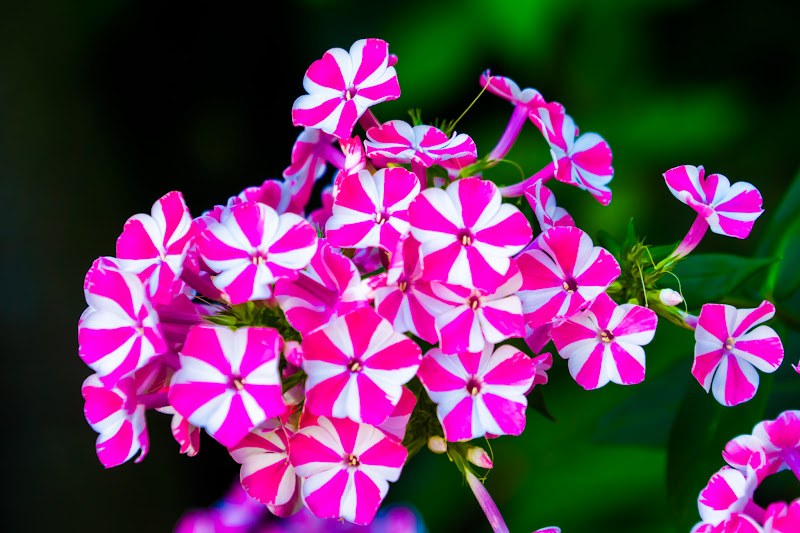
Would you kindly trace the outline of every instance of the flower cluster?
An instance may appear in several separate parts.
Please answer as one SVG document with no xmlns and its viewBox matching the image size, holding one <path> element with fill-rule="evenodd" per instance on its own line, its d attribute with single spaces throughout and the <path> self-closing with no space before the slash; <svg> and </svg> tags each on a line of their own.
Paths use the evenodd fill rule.
<svg viewBox="0 0 800 533">
<path fill-rule="evenodd" d="M 708 484 L 699 494 L 698 507 L 702 521 L 692 529 L 692 533 L 723 533 L 729 531 L 748 533 L 792 533 L 800 530 L 800 498 L 788 504 L 784 502 L 773 502 L 765 510 L 753 501 L 755 491 L 765 478 L 781 470 L 790 469 L 800 480 L 800 411 L 785 411 L 774 420 L 765 420 L 755 425 L 752 434 L 737 436 L 726 445 L 723 455 L 728 465 L 712 476 Z"/>
<path fill-rule="evenodd" d="M 98 434 L 97 454 L 107 468 L 148 453 L 145 411 L 153 408 L 172 416 L 172 429 L 182 453 L 197 454 L 200 428 L 224 446 L 241 466 L 241 484 L 248 496 L 281 517 L 305 507 L 316 516 L 369 525 L 409 457 L 425 446 L 447 455 L 462 471 L 496 531 L 508 531 L 473 468 L 491 469 L 492 459 L 469 439 L 521 434 L 526 426 L 527 393 L 546 383 L 553 356 L 542 350 L 551 339 L 575 381 L 585 389 L 641 383 L 646 373 L 644 346 L 654 338 L 658 313 L 675 320 L 676 294 L 661 293 L 660 305 L 647 305 L 658 278 L 696 245 L 705 230 L 744 238 L 761 212 L 758 190 L 688 166 L 665 173 L 671 192 L 698 212 L 698 221 L 678 250 L 641 285 L 628 282 L 631 251 L 616 255 L 592 242 L 544 184 L 552 178 L 586 190 L 604 206 L 611 202 L 612 156 L 608 144 L 596 133 L 581 134 L 562 105 L 487 71 L 479 78 L 483 88 L 513 104 L 512 116 L 496 147 L 482 158 L 470 136 L 454 132 L 455 123 L 434 126 L 397 120 L 380 123 L 369 107 L 400 96 L 394 57 L 383 40 L 364 38 L 347 50 L 334 48 L 309 67 L 291 114 L 294 124 L 303 127 L 282 180 L 268 180 L 193 218 L 180 192 L 170 192 L 154 204 L 150 215 L 135 215 L 125 224 L 114 257 L 99 257 L 87 274 L 84 286 L 87 306 L 78 326 L 81 359 L 96 373 L 84 381 L 85 417 Z M 697 349 L 693 374 L 721 402 L 730 405 L 751 399 L 759 382 L 755 368 L 773 372 L 783 360 L 781 342 L 769 327 L 752 328 L 774 312 L 767 302 L 754 311 L 707 304 L 696 321 Z M 553 162 L 520 183 L 502 188 L 482 176 L 507 154 L 528 118 L 538 128 L 551 148 Z M 309 205 L 312 188 L 332 170 L 334 174 L 317 210 Z M 527 354 L 507 341 L 523 338 L 532 351 Z M 537 223 L 518 208 L 524 195 Z M 358 122 L 366 139 L 352 133 Z"/>
</svg>

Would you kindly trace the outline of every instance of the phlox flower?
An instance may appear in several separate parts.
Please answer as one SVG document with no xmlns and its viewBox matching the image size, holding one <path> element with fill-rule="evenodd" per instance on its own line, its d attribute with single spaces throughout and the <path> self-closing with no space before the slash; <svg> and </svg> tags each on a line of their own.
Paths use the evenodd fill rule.
<svg viewBox="0 0 800 533">
<path fill-rule="evenodd" d="M 376 427 L 382 431 L 388 437 L 396 442 L 401 443 L 405 435 L 410 418 L 417 402 L 416 396 L 407 388 L 403 386 L 400 400 L 388 418 L 382 423 Z"/>
<path fill-rule="evenodd" d="M 430 310 L 434 304 L 429 282 L 422 280 L 422 267 L 419 257 L 419 243 L 410 234 L 401 240 L 392 256 L 385 283 L 375 289 L 375 307 L 379 314 L 391 322 L 395 330 L 400 333 L 410 332 L 432 344 L 436 343 L 438 339 L 434 323 L 435 319 Z"/>
<path fill-rule="evenodd" d="M 339 253 L 322 239 L 318 248 L 308 267 L 301 271 L 295 280 L 278 280 L 275 285 L 274 295 L 292 327 L 303 336 L 339 317 L 368 304 L 365 291 L 358 270 L 352 261 Z"/>
<path fill-rule="evenodd" d="M 535 245 L 515 259 L 523 277 L 523 283 L 518 295 L 522 302 L 526 321 L 532 329 L 568 318 L 592 301 L 620 276 L 620 267 L 612 255 L 605 249 L 594 246 L 590 237 L 583 231 L 575 227 L 555 226 L 546 231 L 536 239 Z"/>
<path fill-rule="evenodd" d="M 422 191 L 409 208 L 411 232 L 415 239 L 421 243 L 420 252 L 423 264 L 423 275 L 425 279 L 442 281 L 452 284 L 494 291 L 508 271 L 511 263 L 510 257 L 520 251 L 530 242 L 532 235 L 530 226 L 524 215 L 514 206 L 502 203 L 499 189 L 491 182 L 473 178 L 465 178 L 453 182 L 446 190 L 431 188 Z"/>
<path fill-rule="evenodd" d="M 763 212 L 761 193 L 748 182 L 738 182 L 731 185 L 728 179 L 720 174 L 712 174 L 706 177 L 704 168 L 700 166 L 685 165 L 671 169 L 664 173 L 666 183 L 672 194 L 680 201 L 688 205 L 702 217 L 714 233 L 743 239 L 747 237 L 752 229 L 754 222 Z"/>
<path fill-rule="evenodd" d="M 535 375 L 534 364 L 530 358 L 510 345 L 500 346 L 495 352 L 494 345 L 487 343 L 481 352 L 465 352 L 449 355 L 436 348 L 429 351 L 423 359 L 418 376 L 430 397 L 437 405 L 437 415 L 444 429 L 445 438 L 452 442 L 480 437 L 488 433 L 495 435 L 520 435 L 525 427 L 526 394 L 532 386 Z"/>
<path fill-rule="evenodd" d="M 730 467 L 726 466 L 711 477 L 708 484 L 700 493 L 698 500 L 698 508 L 702 521 L 715 526 L 728 519 L 735 513 L 745 513 L 748 505 L 752 503 L 752 497 L 758 485 L 758 478 L 753 475 L 748 475 Z"/>
<path fill-rule="evenodd" d="M 409 232 L 409 206 L 419 193 L 420 185 L 415 175 L 402 167 L 379 169 L 374 175 L 367 170 L 363 170 L 356 174 L 345 176 L 340 183 L 340 189 L 334 200 L 331 217 L 326 224 L 326 237 L 332 246 L 355 248 L 378 247 L 393 252 L 400 238 Z"/>
<path fill-rule="evenodd" d="M 149 281 L 148 287 L 150 298 L 154 303 L 165 305 L 169 303 L 174 295 L 178 293 L 183 285 L 180 279 L 184 260 L 195 234 L 191 216 L 181 193 L 176 190 L 167 194 L 154 203 L 150 215 L 138 214 L 128 219 L 116 244 L 117 259 L 122 270 L 139 273 L 141 278 Z"/>
<path fill-rule="evenodd" d="M 317 416 L 332 416 L 377 425 L 383 423 L 391 414 L 401 398 L 403 387 L 416 373 L 421 357 L 420 347 L 407 337 L 395 331 L 389 322 L 382 318 L 370 307 L 364 307 L 337 319 L 304 337 L 303 342 L 304 357 L 302 367 L 308 375 L 305 385 L 307 409 Z"/>
<path fill-rule="evenodd" d="M 764 531 L 758 522 L 748 515 L 743 513 L 735 512 L 721 522 L 715 525 L 707 522 L 700 522 L 693 527 L 690 533 L 764 533 Z"/>
<path fill-rule="evenodd" d="M 758 370 L 769 373 L 774 372 L 783 361 L 784 350 L 779 338 L 773 329 L 767 326 L 755 326 L 772 318 L 776 308 L 765 300 L 758 308 L 737 310 L 734 306 L 719 304 L 707 304 L 702 307 L 695 334 L 695 358 L 691 372 L 707 392 L 711 390 L 716 400 L 724 405 L 731 406 L 747 401 L 755 396 L 759 382 Z"/>
<path fill-rule="evenodd" d="M 151 304 L 145 287 L 135 273 L 120 272 L 118 263 L 109 258 L 98 258 L 85 276 L 84 291 L 88 307 L 81 316 L 78 326 L 79 355 L 84 362 L 98 374 L 98 378 L 106 387 L 114 387 L 119 380 L 144 366 L 160 354 L 166 352 L 168 348 L 161 331 L 158 316 Z"/>
<path fill-rule="evenodd" d="M 776 502 L 769 505 L 766 510 L 764 525 L 764 533 L 794 533 L 800 530 L 800 498 L 788 504 L 781 502 Z"/>
<path fill-rule="evenodd" d="M 281 278 L 295 279 L 298 271 L 308 265 L 317 248 L 317 235 L 313 227 L 298 215 L 291 213 L 279 215 L 269 206 L 254 201 L 232 206 L 222 214 L 220 223 L 213 223 L 198 236 L 197 247 L 200 256 L 209 268 L 219 273 L 213 280 L 214 285 L 226 294 L 233 305 L 252 300 L 269 298 L 272 294 L 271 284 Z"/>
<path fill-rule="evenodd" d="M 242 485 L 249 495 L 267 506 L 274 515 L 287 516 L 297 511 L 301 505 L 300 496 L 300 483 L 289 460 L 288 446 L 290 434 L 284 429 L 268 423 L 263 427 L 256 428 L 235 445 L 229 448 L 229 452 L 234 459 L 242 465 L 240 475 Z"/>
<path fill-rule="evenodd" d="M 367 132 L 368 139 L 365 143 L 366 156 L 372 159 L 379 158 L 386 161 L 397 163 L 411 163 L 427 168 L 442 161 L 454 158 L 477 157 L 477 150 L 474 142 L 467 134 L 458 134 L 454 132 L 450 138 L 443 132 L 437 128 L 427 125 L 412 126 L 402 120 L 392 120 L 378 127 L 370 128 Z"/>
<path fill-rule="evenodd" d="M 400 92 L 395 69 L 389 65 L 388 43 L 379 39 L 363 39 L 355 42 L 348 52 L 339 48 L 330 49 L 308 68 L 302 84 L 308 94 L 299 97 L 294 103 L 292 109 L 292 119 L 295 126 L 304 126 L 320 129 L 341 139 L 349 138 L 357 120 L 369 107 L 378 103 L 399 98 Z"/>
<path fill-rule="evenodd" d="M 328 162 L 332 162 L 336 167 L 342 167 L 345 157 L 333 144 L 337 138 L 318 129 L 306 127 L 296 140 L 291 153 L 291 164 L 282 173 L 284 182 L 273 182 L 279 184 L 281 189 L 280 201 L 278 205 L 268 204 L 279 213 L 289 212 L 302 214 L 310 198 L 315 182 L 325 174 Z"/>
<path fill-rule="evenodd" d="M 758 423 L 754 428 L 752 434 L 739 436 L 733 439 L 726 445 L 723 456 L 727 463 L 735 468 L 744 471 L 748 465 L 753 455 L 759 453 L 764 453 L 767 465 L 764 472 L 765 476 L 791 467 L 796 474 L 800 474 L 800 411 L 795 410 L 783 411 L 775 420 L 765 420 Z"/>
<path fill-rule="evenodd" d="M 318 518 L 339 518 L 365 526 L 371 522 L 388 491 L 388 483 L 398 479 L 407 456 L 406 449 L 373 426 L 346 419 L 327 418 L 323 416 L 318 418 L 315 424 L 301 428 L 291 439 L 289 445 L 290 460 L 297 474 L 303 478 L 302 491 L 304 503 Z"/>
<path fill-rule="evenodd" d="M 645 354 L 641 347 L 653 340 L 657 323 L 657 316 L 651 309 L 631 304 L 616 305 L 606 293 L 601 293 L 585 311 L 576 314 L 551 330 L 552 338 L 562 358 L 569 360 L 569 370 L 576 382 L 587 390 L 598 388 L 610 382 L 625 385 L 640 383 L 645 378 Z"/>
<path fill-rule="evenodd" d="M 321 195 L 321 207 L 313 211 L 307 216 L 307 220 L 320 232 L 324 233 L 327 220 L 332 216 L 333 203 L 334 203 L 333 185 L 329 185 L 322 190 Z"/>
<path fill-rule="evenodd" d="M 136 462 L 142 461 L 149 449 L 149 442 L 145 420 L 145 406 L 137 402 L 137 383 L 132 375 L 119 380 L 113 387 L 105 387 L 96 373 L 84 380 L 81 390 L 85 402 L 84 414 L 92 429 L 98 433 L 96 448 L 98 459 L 107 468 L 117 466 L 131 459 L 137 452 L 142 451 Z"/>
<path fill-rule="evenodd" d="M 516 265 L 512 262 L 508 272 L 497 289 L 493 292 L 472 289 L 456 285 L 432 282 L 430 290 L 436 301 L 428 305 L 435 317 L 434 323 L 440 342 L 441 350 L 447 354 L 465 352 L 480 352 L 486 344 L 495 344 L 512 337 L 522 337 L 525 333 L 525 325 L 522 312 L 522 305 L 515 293 L 521 286 L 522 278 Z"/>
<path fill-rule="evenodd" d="M 555 166 L 555 178 L 560 181 L 574 185 L 588 192 L 603 205 L 608 205 L 612 197 L 611 189 L 606 185 L 613 179 L 612 153 L 608 143 L 597 133 L 586 133 L 577 138 L 577 128 L 572 118 L 560 109 L 549 106 L 537 109 L 545 137 L 551 147 L 551 153 Z"/>
<path fill-rule="evenodd" d="M 210 435 L 227 447 L 233 447 L 254 428 L 270 418 L 283 414 L 286 409 L 281 391 L 281 384 L 278 369 L 279 354 L 283 347 L 283 340 L 275 330 L 268 328 L 243 328 L 233 331 L 225 327 L 195 326 L 190 332 L 180 356 L 181 367 L 173 377 L 169 391 L 169 403 L 194 425 L 205 428 Z"/>
<path fill-rule="evenodd" d="M 536 217 L 542 232 L 554 226 L 575 226 L 574 221 L 565 209 L 557 206 L 555 196 L 540 180 L 525 190 L 525 196 L 532 208 Z"/>
</svg>

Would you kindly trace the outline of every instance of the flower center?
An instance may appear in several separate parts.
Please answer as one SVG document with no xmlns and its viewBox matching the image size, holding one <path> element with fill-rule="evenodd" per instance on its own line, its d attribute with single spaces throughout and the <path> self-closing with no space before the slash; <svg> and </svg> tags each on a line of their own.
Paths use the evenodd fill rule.
<svg viewBox="0 0 800 533">
<path fill-rule="evenodd" d="M 729 351 L 733 349 L 735 345 L 735 342 L 733 338 L 729 337 L 726 341 L 724 345 L 724 348 Z"/>
<path fill-rule="evenodd" d="M 473 294 L 474 295 L 470 296 L 467 302 L 469 306 L 472 310 L 476 310 L 480 307 L 481 303 L 481 299 L 479 295 Z"/>
<path fill-rule="evenodd" d="M 462 246 L 472 246 L 474 238 L 470 231 L 466 229 L 460 231 L 457 235 L 457 237 Z"/>
<path fill-rule="evenodd" d="M 345 461 L 349 466 L 356 467 L 360 466 L 360 461 L 357 456 L 353 454 L 349 454 L 349 456 L 345 458 Z"/>
<path fill-rule="evenodd" d="M 258 253 L 258 254 L 252 257 L 252 263 L 257 266 L 259 266 L 265 264 L 267 260 L 266 256 L 261 254 L 262 253 Z"/>
<path fill-rule="evenodd" d="M 376 224 L 381 225 L 388 221 L 389 217 L 389 216 L 382 212 L 378 212 L 377 214 L 376 212 L 375 220 Z"/>
<path fill-rule="evenodd" d="M 356 96 L 358 92 L 357 88 L 353 87 L 349 88 L 345 91 L 345 99 L 349 101 L 350 100 Z"/>
<path fill-rule="evenodd" d="M 571 294 L 575 292 L 578 288 L 577 283 L 574 279 L 570 278 L 567 280 L 563 281 L 562 286 L 562 287 L 566 292 Z"/>
<path fill-rule="evenodd" d="M 354 358 L 355 359 L 350 360 L 348 364 L 347 365 L 347 369 L 351 372 L 358 372 L 362 370 L 363 369 L 363 365 L 362 364 L 359 360 Z"/>
<path fill-rule="evenodd" d="M 466 384 L 466 389 L 468 393 L 472 396 L 478 395 L 481 391 L 481 381 L 474 376 L 471 376 Z"/>
<path fill-rule="evenodd" d="M 243 378 L 239 377 L 240 376 L 235 376 L 231 378 L 229 386 L 236 389 L 240 391 L 244 389 L 244 385 Z"/>
<path fill-rule="evenodd" d="M 142 324 L 138 325 L 134 328 L 135 332 L 138 336 L 143 336 L 144 332 L 144 329 L 142 325 L 140 325 Z"/>
<path fill-rule="evenodd" d="M 600 340 L 605 343 L 610 343 L 614 340 L 614 336 L 608 329 L 601 331 L 599 335 Z"/>
<path fill-rule="evenodd" d="M 400 281 L 398 284 L 398 288 L 401 292 L 405 293 L 407 291 L 408 287 L 408 282 L 404 280 L 405 281 Z"/>
</svg>

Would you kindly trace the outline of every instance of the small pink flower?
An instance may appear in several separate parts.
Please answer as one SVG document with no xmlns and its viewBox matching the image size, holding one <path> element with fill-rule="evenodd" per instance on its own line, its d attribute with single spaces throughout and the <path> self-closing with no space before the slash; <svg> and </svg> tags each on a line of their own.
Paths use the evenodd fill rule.
<svg viewBox="0 0 800 533">
<path fill-rule="evenodd" d="M 552 329 L 552 338 L 562 358 L 569 360 L 569 370 L 576 382 L 589 391 L 598 388 L 610 382 L 626 385 L 641 383 L 645 376 L 645 353 L 641 347 L 653 340 L 658 319 L 654 311 L 637 305 L 630 304 L 616 305 L 606 293 L 601 293 L 585 311 L 578 313 Z"/>
<path fill-rule="evenodd" d="M 290 439 L 289 447 L 290 460 L 297 474 L 303 478 L 302 489 L 304 504 L 319 518 L 339 518 L 365 526 L 371 522 L 388 491 L 388 482 L 397 481 L 407 458 L 407 450 L 373 426 L 357 423 L 347 419 L 327 418 L 323 416 L 318 418 L 315 424 L 304 427 Z"/>
<path fill-rule="evenodd" d="M 305 385 L 307 409 L 318 416 L 332 416 L 375 425 L 381 424 L 391 415 L 401 398 L 403 387 L 416 373 L 421 357 L 419 345 L 396 331 L 370 307 L 364 307 L 337 319 L 326 326 L 307 335 L 303 340 L 304 357 L 303 368 L 308 375 Z"/>
<path fill-rule="evenodd" d="M 711 477 L 708 484 L 700 493 L 698 500 L 699 513 L 703 521 L 715 525 L 727 520 L 734 513 L 742 513 L 752 500 L 753 494 L 758 484 L 756 476 L 749 476 L 735 469 L 726 466 Z"/>
<path fill-rule="evenodd" d="M 320 129 L 341 139 L 349 138 L 357 120 L 369 107 L 378 103 L 399 98 L 400 92 L 395 69 L 389 66 L 388 43 L 379 39 L 363 39 L 355 42 L 348 52 L 339 48 L 330 49 L 308 68 L 302 84 L 308 95 L 300 96 L 294 103 L 292 109 L 292 119 L 295 126 L 304 126 Z"/>
<path fill-rule="evenodd" d="M 442 131 L 432 126 L 426 125 L 411 126 L 406 122 L 399 120 L 392 120 L 376 128 L 370 128 L 367 132 L 368 140 L 364 143 L 366 148 L 366 156 L 372 159 L 376 158 L 397 163 L 415 163 L 427 168 L 442 161 L 454 158 L 477 157 L 477 150 L 474 142 L 468 135 L 454 133 L 450 138 Z"/>
<path fill-rule="evenodd" d="M 417 402 L 416 395 L 404 386 L 403 388 L 401 398 L 394 410 L 386 420 L 377 427 L 387 435 L 391 439 L 401 443 L 405 435 L 409 420 Z"/>
<path fill-rule="evenodd" d="M 235 331 L 222 327 L 196 326 L 191 330 L 180 356 L 181 368 L 174 375 L 169 392 L 169 403 L 194 425 L 205 428 L 210 435 L 227 447 L 233 447 L 254 428 L 270 418 L 283 414 L 286 409 L 283 399 L 278 371 L 279 354 L 283 347 L 283 340 L 275 330 L 268 328 L 241 328 Z"/>
<path fill-rule="evenodd" d="M 324 241 L 320 241 L 320 246 L 306 269 L 300 272 L 296 280 L 280 280 L 276 283 L 274 294 L 288 321 L 301 335 L 305 335 L 337 318 L 368 304 L 365 291 L 358 270 L 351 260 L 339 253 Z"/>
<path fill-rule="evenodd" d="M 97 373 L 100 381 L 107 387 L 114 387 L 118 381 L 144 366 L 160 354 L 166 352 L 168 348 L 163 336 L 157 314 L 150 303 L 145 287 L 136 274 L 119 271 L 117 262 L 109 258 L 98 258 L 93 264 L 85 277 L 84 292 L 88 307 L 81 316 L 78 326 L 79 355 L 84 362 Z"/>
<path fill-rule="evenodd" d="M 276 205 L 264 201 L 279 213 L 291 212 L 302 215 L 309 200 L 315 183 L 325 175 L 328 162 L 333 162 L 337 166 L 341 166 L 345 159 L 343 154 L 332 145 L 336 138 L 318 129 L 305 128 L 303 132 L 299 135 L 292 149 L 290 166 L 285 169 L 282 174 L 284 182 L 277 182 L 280 187 L 280 202 Z M 263 201 L 254 198 L 246 198 L 252 200 Z M 270 193 L 274 197 L 275 192 Z"/>
<path fill-rule="evenodd" d="M 572 118 L 553 106 L 539 108 L 537 111 L 547 140 L 550 145 L 552 157 L 556 167 L 555 174 L 557 180 L 574 185 L 589 192 L 603 205 L 609 205 L 612 195 L 607 185 L 613 179 L 612 153 L 608 143 L 596 133 L 585 133 L 576 139 L 577 129 Z"/>
<path fill-rule="evenodd" d="M 419 369 L 418 376 L 432 400 L 438 404 L 437 415 L 443 426 L 446 439 L 452 442 L 480 437 L 488 433 L 495 435 L 520 435 L 524 429 L 527 400 L 524 395 L 531 387 L 534 381 L 535 371 L 532 360 L 521 352 L 509 345 L 503 345 L 495 351 L 493 344 L 486 344 L 482 351 L 477 353 L 465 352 L 448 356 L 436 347 L 426 354 Z"/>
<path fill-rule="evenodd" d="M 769 505 L 766 511 L 766 517 L 764 523 L 764 533 L 795 533 L 800 531 L 800 498 L 792 502 L 788 505 L 783 502 L 776 502 Z"/>
<path fill-rule="evenodd" d="M 772 318 L 776 308 L 765 300 L 758 308 L 737 310 L 734 306 L 719 304 L 707 304 L 702 307 L 695 334 L 695 356 L 692 373 L 707 392 L 711 389 L 715 398 L 723 405 L 732 406 L 748 401 L 755 396 L 759 382 L 758 370 L 769 373 L 774 372 L 783 361 L 784 350 L 779 338 L 773 329 L 767 326 L 753 327 Z"/>
<path fill-rule="evenodd" d="M 517 257 L 516 262 L 523 276 L 523 285 L 518 294 L 522 302 L 526 320 L 531 328 L 537 328 L 555 320 L 559 321 L 568 318 L 592 301 L 610 285 L 620 274 L 620 267 L 612 255 L 603 248 L 594 246 L 590 237 L 579 228 L 556 226 L 546 231 L 536 239 L 535 246 Z"/>
<path fill-rule="evenodd" d="M 331 217 L 326 223 L 326 237 L 332 246 L 355 248 L 378 247 L 393 252 L 400 238 L 409 232 L 409 206 L 419 193 L 420 185 L 414 174 L 400 167 L 379 170 L 373 175 L 367 170 L 363 170 L 356 174 L 346 176 L 341 180 L 340 189 L 334 200 Z"/>
<path fill-rule="evenodd" d="M 685 165 L 668 170 L 664 175 L 668 188 L 677 199 L 691 207 L 704 219 L 714 233 L 743 239 L 747 237 L 752 229 L 754 222 L 763 212 L 761 194 L 754 186 L 746 182 L 738 182 L 731 185 L 728 179 L 720 174 L 713 174 L 705 177 L 705 168 Z"/>
<path fill-rule="evenodd" d="M 223 212 L 220 223 L 212 224 L 198 236 L 197 246 L 200 256 L 209 267 L 219 273 L 213 280 L 214 285 L 226 293 L 233 305 L 251 300 L 266 299 L 272 295 L 271 284 L 281 278 L 295 279 L 298 271 L 308 265 L 317 248 L 317 235 L 313 227 L 298 215 L 291 213 L 278 215 L 275 210 L 262 203 L 248 202 L 234 206 Z"/>
<path fill-rule="evenodd" d="M 540 228 L 542 232 L 554 226 L 567 226 L 574 227 L 575 223 L 571 216 L 562 208 L 557 206 L 555 197 L 551 191 L 543 185 L 541 181 L 537 181 L 535 184 L 527 188 L 525 192 L 525 196 L 530 204 L 539 223 Z"/>
<path fill-rule="evenodd" d="M 425 279 L 442 281 L 452 284 L 494 291 L 508 271 L 511 263 L 510 257 L 522 250 L 532 237 L 531 229 L 524 215 L 514 206 L 502 203 L 501 195 L 496 185 L 478 178 L 465 178 L 452 183 L 446 190 L 431 188 L 424 190 L 411 205 L 409 210 L 412 236 L 421 243 L 420 251 L 424 267 L 423 272 Z"/>
<path fill-rule="evenodd" d="M 254 429 L 237 444 L 229 449 L 231 456 L 242 465 L 240 476 L 242 486 L 250 496 L 267 506 L 274 515 L 287 516 L 297 511 L 300 506 L 300 483 L 289 460 L 289 434 L 281 427 L 271 427 L 268 423 L 267 427 Z"/>
<path fill-rule="evenodd" d="M 705 522 L 700 522 L 693 527 L 690 533 L 765 533 L 757 521 L 746 514 L 735 512 L 718 524 L 714 524 Z"/>
<path fill-rule="evenodd" d="M 159 199 L 153 206 L 150 215 L 138 214 L 128 219 L 116 245 L 117 257 L 122 270 L 138 273 L 144 279 L 149 281 L 148 287 L 151 301 L 165 306 L 180 290 L 183 284 L 180 279 L 184 260 L 195 236 L 192 218 L 180 192 L 173 191 Z"/>
</svg>

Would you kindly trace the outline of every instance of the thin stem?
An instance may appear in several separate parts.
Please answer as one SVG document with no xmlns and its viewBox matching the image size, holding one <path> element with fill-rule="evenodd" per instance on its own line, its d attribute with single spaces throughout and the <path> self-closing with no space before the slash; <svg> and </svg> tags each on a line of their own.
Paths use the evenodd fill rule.
<svg viewBox="0 0 800 533">
<path fill-rule="evenodd" d="M 324 159 L 338 169 L 343 170 L 345 166 L 346 157 L 342 152 L 334 147 L 334 145 L 325 143 L 322 149 L 322 153 L 321 154 Z"/>
<path fill-rule="evenodd" d="M 470 471 L 466 468 L 465 472 L 467 481 L 475 496 L 478 502 L 485 514 L 492 528 L 495 533 L 509 533 L 509 530 L 504 521 L 495 503 L 481 481 Z"/>
<path fill-rule="evenodd" d="M 201 295 L 210 300 L 222 300 L 222 292 L 214 286 L 209 277 L 204 277 L 188 268 L 184 268 L 180 277 L 184 281 Z"/>
<path fill-rule="evenodd" d="M 800 453 L 798 453 L 797 449 L 792 449 L 782 454 L 785 461 L 797 478 L 800 480 Z"/>
<path fill-rule="evenodd" d="M 370 109 L 367 109 L 358 120 L 359 123 L 363 128 L 366 131 L 373 127 L 380 127 L 380 123 Z"/>
<path fill-rule="evenodd" d="M 138 403 L 144 405 L 145 409 L 151 409 L 165 407 L 169 406 L 168 397 L 168 393 L 153 393 L 138 396 Z"/>
<path fill-rule="evenodd" d="M 709 228 L 709 226 L 704 216 L 698 215 L 686 236 L 676 249 L 671 256 L 675 260 L 682 258 L 689 254 L 700 242 Z"/>
<path fill-rule="evenodd" d="M 513 145 L 527 119 L 528 115 L 527 108 L 521 105 L 516 105 L 510 119 L 499 141 L 488 157 L 488 161 L 503 159 Z"/>
<path fill-rule="evenodd" d="M 539 181 L 543 183 L 554 177 L 555 167 L 555 163 L 552 162 L 532 176 L 516 184 L 500 188 L 500 192 L 502 196 L 507 198 L 512 197 L 517 197 L 522 196 L 527 188 Z"/>
<path fill-rule="evenodd" d="M 420 190 L 425 190 L 427 186 L 427 171 L 425 167 L 420 163 L 413 159 L 411 163 L 411 168 L 413 172 L 417 177 L 420 184 Z"/>
<path fill-rule="evenodd" d="M 764 508 L 755 503 L 754 501 L 750 500 L 745 507 L 744 512 L 751 517 L 756 520 L 759 524 L 763 524 L 764 522 L 766 512 Z"/>
</svg>

